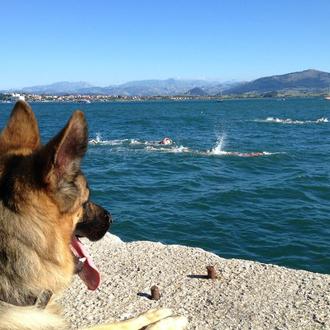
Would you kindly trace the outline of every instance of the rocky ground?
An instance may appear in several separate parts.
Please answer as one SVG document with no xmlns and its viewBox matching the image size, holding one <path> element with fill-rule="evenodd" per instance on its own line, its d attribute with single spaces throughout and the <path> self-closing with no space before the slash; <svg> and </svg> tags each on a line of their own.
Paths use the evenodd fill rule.
<svg viewBox="0 0 330 330">
<path fill-rule="evenodd" d="M 224 259 L 201 249 L 175 245 L 166 245 L 150 242 L 141 242 L 124 243 L 115 236 L 109 234 L 99 242 L 93 243 L 84 241 L 102 275 L 102 284 L 95 292 L 89 291 L 76 275 L 71 287 L 66 292 L 61 302 L 65 307 L 65 316 L 71 323 L 73 329 L 84 326 L 129 318 L 149 309 L 157 307 L 170 307 L 178 314 L 188 316 L 190 329 L 330 329 L 330 276 L 236 259 Z M 214 280 L 205 278 L 207 265 L 214 265 L 219 277 Z M 157 301 L 150 299 L 150 290 L 153 285 L 158 285 L 162 297 Z"/>
</svg>

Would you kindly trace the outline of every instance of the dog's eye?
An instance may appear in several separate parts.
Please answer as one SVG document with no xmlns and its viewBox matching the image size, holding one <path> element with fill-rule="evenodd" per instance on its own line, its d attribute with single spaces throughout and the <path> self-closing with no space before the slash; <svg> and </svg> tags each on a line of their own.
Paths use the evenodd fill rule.
<svg viewBox="0 0 330 330">
<path fill-rule="evenodd" d="M 82 204 L 82 208 L 85 209 L 87 207 L 88 201 L 87 201 Z"/>
</svg>

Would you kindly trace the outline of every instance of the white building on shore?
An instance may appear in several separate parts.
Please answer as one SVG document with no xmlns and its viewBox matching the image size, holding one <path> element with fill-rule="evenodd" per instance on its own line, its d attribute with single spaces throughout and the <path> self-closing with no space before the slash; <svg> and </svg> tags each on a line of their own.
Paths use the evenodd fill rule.
<svg viewBox="0 0 330 330">
<path fill-rule="evenodd" d="M 19 101 L 20 100 L 26 101 L 25 100 L 25 96 L 18 93 L 11 93 L 10 100 L 10 101 L 15 102 Z"/>
</svg>

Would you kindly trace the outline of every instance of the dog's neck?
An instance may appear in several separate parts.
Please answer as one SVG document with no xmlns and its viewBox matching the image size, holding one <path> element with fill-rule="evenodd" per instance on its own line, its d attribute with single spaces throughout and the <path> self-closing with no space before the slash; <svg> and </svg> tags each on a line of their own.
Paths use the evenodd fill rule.
<svg viewBox="0 0 330 330">
<path fill-rule="evenodd" d="M 4 299 L 0 296 L 0 304 L 4 304 L 18 306 L 22 307 L 27 306 L 34 306 L 37 308 L 42 309 L 46 308 L 46 307 L 53 295 L 53 292 L 49 290 L 43 290 L 37 297 L 33 296 L 29 296 L 24 299 L 24 302 L 18 301 L 14 299 L 8 298 L 10 299 Z"/>
</svg>

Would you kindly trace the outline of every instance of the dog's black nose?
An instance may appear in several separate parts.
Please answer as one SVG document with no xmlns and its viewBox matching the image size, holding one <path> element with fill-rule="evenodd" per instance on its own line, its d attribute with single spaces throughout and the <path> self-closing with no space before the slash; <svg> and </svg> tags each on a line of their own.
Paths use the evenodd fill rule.
<svg viewBox="0 0 330 330">
<path fill-rule="evenodd" d="M 108 211 L 104 210 L 104 217 L 106 221 L 107 221 L 109 225 L 112 224 L 113 220 L 112 221 L 112 217 L 111 215 Z"/>
</svg>

